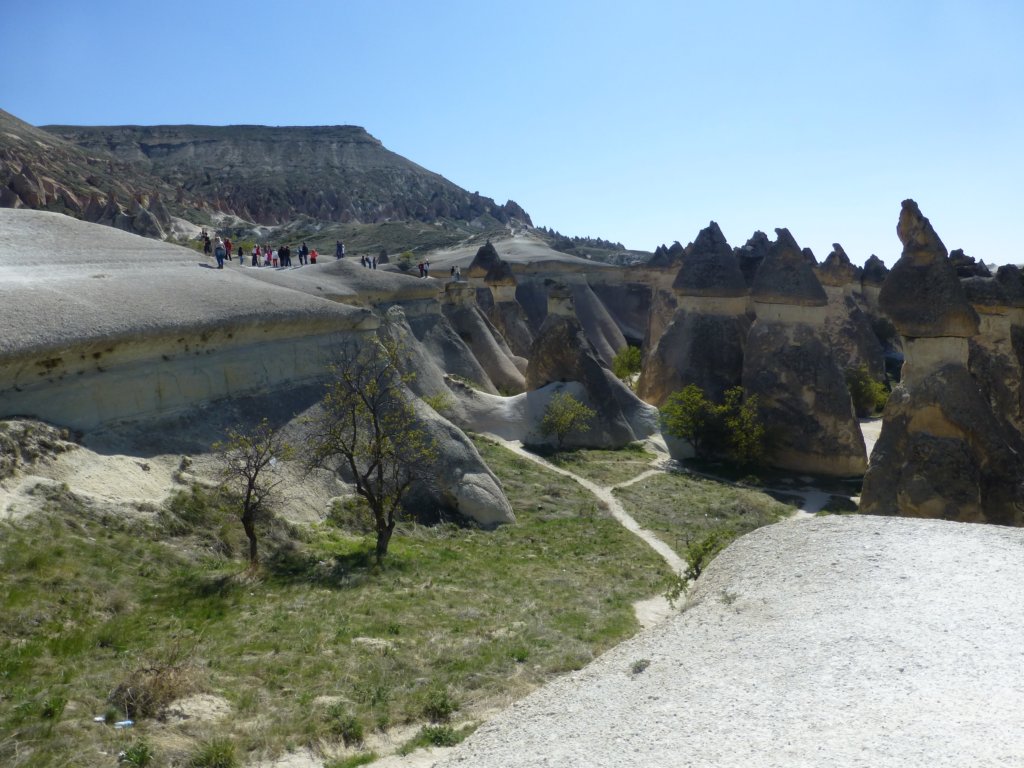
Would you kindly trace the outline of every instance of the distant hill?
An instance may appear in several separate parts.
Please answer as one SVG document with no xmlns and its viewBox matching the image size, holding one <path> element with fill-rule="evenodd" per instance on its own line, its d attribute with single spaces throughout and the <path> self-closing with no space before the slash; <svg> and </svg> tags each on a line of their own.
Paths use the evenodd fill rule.
<svg viewBox="0 0 1024 768">
<path fill-rule="evenodd" d="M 454 245 L 470 237 L 534 228 L 529 214 L 513 200 L 501 204 L 476 192 L 471 192 L 393 152 L 360 126 L 275 127 L 251 125 L 223 126 L 33 126 L 0 109 L 0 206 L 54 211 L 154 238 L 195 239 L 199 224 L 241 241 L 255 238 L 307 239 L 329 249 L 339 239 L 361 253 L 425 252 Z M 595 238 L 569 238 L 547 228 L 534 230 L 557 250 L 597 261 L 626 264 L 647 260 L 648 254 L 627 251 L 619 244 Z"/>
<path fill-rule="evenodd" d="M 185 125 L 177 126 L 120 126 L 102 127 L 44 126 L 44 130 L 91 152 L 106 152 L 207 203 L 213 209 L 261 224 L 284 224 L 303 216 L 327 222 L 366 223 L 401 220 L 428 222 L 447 219 L 469 223 L 484 216 L 502 224 L 514 219 L 531 225 L 529 215 L 513 201 L 500 206 L 492 199 L 464 190 L 442 177 L 389 150 L 361 127 L 351 126 L 277 127 L 247 125 L 218 127 Z"/>
</svg>

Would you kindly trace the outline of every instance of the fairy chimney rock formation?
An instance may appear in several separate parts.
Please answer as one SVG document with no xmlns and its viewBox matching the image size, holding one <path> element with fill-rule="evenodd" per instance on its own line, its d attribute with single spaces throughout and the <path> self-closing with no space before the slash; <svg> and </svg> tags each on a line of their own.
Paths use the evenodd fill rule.
<svg viewBox="0 0 1024 768">
<path fill-rule="evenodd" d="M 806 322 L 820 322 L 824 320 L 827 296 L 811 265 L 788 230 L 781 228 L 776 230 L 777 238 L 768 255 L 757 270 L 751 292 L 758 317 L 768 320 Z"/>
<path fill-rule="evenodd" d="M 544 279 L 547 297 L 547 316 L 576 317 L 572 288 L 566 284 L 550 279 Z"/>
<path fill-rule="evenodd" d="M 854 412 L 844 376 L 825 327 L 829 301 L 808 260 L 787 229 L 777 229 L 778 238 L 757 271 L 752 289 L 756 319 L 747 336 L 742 378 L 745 394 L 759 397 L 761 416 L 768 431 L 776 436 L 767 456 L 769 463 L 782 468 L 836 476 L 851 476 L 863 473 L 867 463 L 864 443 Z"/>
<path fill-rule="evenodd" d="M 684 252 L 680 267 L 672 286 L 677 295 L 691 297 L 725 298 L 746 297 L 748 290 L 737 259 L 716 222 L 712 221 L 705 229 L 701 230 L 694 242 Z"/>
<path fill-rule="evenodd" d="M 712 221 L 685 250 L 678 273 L 672 287 L 676 300 L 671 318 L 649 350 L 637 388 L 638 393 L 649 402 L 661 405 L 672 392 L 691 384 L 701 387 L 709 397 L 719 401 L 726 390 L 739 384 L 742 374 L 744 344 L 750 323 L 747 314 L 748 288 L 735 254 L 716 223 Z"/>
<path fill-rule="evenodd" d="M 879 306 L 903 337 L 906 357 L 903 374 L 905 380 L 926 375 L 949 363 L 966 365 L 968 357 L 968 339 L 979 332 L 979 317 L 972 307 L 948 257 L 947 250 L 927 219 L 913 200 L 904 200 L 896 232 L 903 245 L 903 255 L 888 275 L 879 293 Z"/>
<path fill-rule="evenodd" d="M 479 248 L 472 262 L 465 270 L 464 275 L 469 278 L 483 280 L 490 271 L 502 263 L 502 261 L 494 245 L 488 240 L 485 245 Z"/>
<path fill-rule="evenodd" d="M 839 243 L 834 243 L 832 251 L 817 271 L 817 275 L 822 285 L 826 287 L 837 287 L 849 289 L 855 284 L 859 283 L 859 274 L 857 269 L 852 263 L 845 251 Z"/>
<path fill-rule="evenodd" d="M 937 234 L 912 200 L 904 202 L 897 230 L 905 250 L 883 286 L 879 301 L 905 339 L 906 360 L 902 382 L 893 392 L 885 409 L 883 427 L 864 480 L 860 511 L 869 514 L 897 515 L 1016 525 L 1024 524 L 1024 441 L 1018 428 L 1013 426 L 1012 399 L 1020 394 L 1007 391 L 1006 357 L 1017 357 L 1011 341 L 1000 350 L 991 340 L 977 339 L 979 320 Z M 1007 271 L 1004 276 L 1012 286 L 1012 275 Z M 1001 402 L 1006 394 L 1012 402 Z"/>
</svg>

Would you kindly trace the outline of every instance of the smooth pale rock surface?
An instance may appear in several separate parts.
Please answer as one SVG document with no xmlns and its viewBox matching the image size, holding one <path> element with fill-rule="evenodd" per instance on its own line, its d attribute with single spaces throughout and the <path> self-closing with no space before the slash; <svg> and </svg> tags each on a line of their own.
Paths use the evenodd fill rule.
<svg viewBox="0 0 1024 768">
<path fill-rule="evenodd" d="M 1024 705 L 1024 592 L 992 586 L 1018 584 L 1024 577 L 1024 531 L 945 522 L 848 516 L 819 518 L 762 528 L 735 543 L 715 561 L 696 584 L 687 611 L 613 649 L 581 671 L 555 681 L 489 722 L 439 764 L 439 768 L 604 767 L 740 766 L 758 768 L 805 766 L 865 767 L 1014 766 L 1024 764 L 1024 724 L 1018 715 Z M 650 661 L 643 673 L 631 671 L 640 660 Z"/>
</svg>

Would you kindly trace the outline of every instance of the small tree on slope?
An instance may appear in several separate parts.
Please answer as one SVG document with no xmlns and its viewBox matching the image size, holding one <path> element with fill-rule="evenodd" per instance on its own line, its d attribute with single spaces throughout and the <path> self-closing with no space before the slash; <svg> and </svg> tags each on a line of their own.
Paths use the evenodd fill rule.
<svg viewBox="0 0 1024 768">
<path fill-rule="evenodd" d="M 259 520 L 268 516 L 275 488 L 282 482 L 282 478 L 274 476 L 276 461 L 292 458 L 293 450 L 265 418 L 250 430 L 234 429 L 228 431 L 226 440 L 214 444 L 213 448 L 219 455 L 221 463 L 221 486 L 241 499 L 241 521 L 249 542 L 249 565 L 254 568 L 258 565 L 258 549 L 256 525 Z"/>
<path fill-rule="evenodd" d="M 540 431 L 543 436 L 555 435 L 558 450 L 562 450 L 565 438 L 574 431 L 582 431 L 588 428 L 592 420 L 596 416 L 596 412 L 582 403 L 570 393 L 560 392 L 553 395 L 544 413 L 540 426 Z"/>
<path fill-rule="evenodd" d="M 387 339 L 374 339 L 361 344 L 349 344 L 332 368 L 335 378 L 328 387 L 320 420 L 313 424 L 306 462 L 312 467 L 345 468 L 359 495 L 365 499 L 372 515 L 376 537 L 375 553 L 378 564 L 382 562 L 399 516 L 403 498 L 414 482 L 434 460 L 436 453 L 433 441 L 417 418 L 404 384 L 409 378 L 400 371 L 401 356 L 399 344 Z"/>
</svg>

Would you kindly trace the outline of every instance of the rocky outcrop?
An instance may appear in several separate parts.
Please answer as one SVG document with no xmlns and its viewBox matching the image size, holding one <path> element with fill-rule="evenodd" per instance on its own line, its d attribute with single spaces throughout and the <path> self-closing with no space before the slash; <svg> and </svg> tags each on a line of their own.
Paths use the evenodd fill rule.
<svg viewBox="0 0 1024 768">
<path fill-rule="evenodd" d="M 982 262 L 977 262 L 975 258 L 969 256 L 964 253 L 963 249 L 957 249 L 949 253 L 949 260 L 959 278 L 971 278 L 976 277 L 987 278 L 992 276 L 990 271 L 986 265 Z"/>
<path fill-rule="evenodd" d="M 431 479 L 431 483 L 419 483 L 412 488 L 403 502 L 408 512 L 428 521 L 443 518 L 449 509 L 485 528 L 490 528 L 515 522 L 515 516 L 499 480 L 482 459 L 473 444 L 461 430 L 427 405 L 417 400 L 416 416 L 435 446 L 435 457 L 431 465 L 425 468 Z"/>
<path fill-rule="evenodd" d="M 905 250 L 881 289 L 880 303 L 904 338 L 906 360 L 902 382 L 894 391 L 886 408 L 882 430 L 864 481 L 860 510 L 866 513 L 992 522 L 1017 525 L 1024 524 L 1024 441 L 1008 420 L 993 410 L 991 402 L 968 369 L 971 342 L 979 330 L 979 320 L 937 234 L 912 199 L 903 203 L 897 232 Z"/>
<path fill-rule="evenodd" d="M 771 247 L 771 241 L 764 232 L 756 231 L 741 248 L 736 248 L 735 252 L 741 271 L 748 286 L 753 285 L 754 278 L 760 265 L 768 255 Z"/>
<path fill-rule="evenodd" d="M 585 394 L 583 401 L 597 412 L 590 429 L 580 435 L 571 435 L 565 444 L 586 447 L 617 448 L 646 436 L 657 429 L 657 412 L 638 398 L 604 366 L 578 321 L 569 314 L 551 313 L 547 318 L 531 349 L 526 376 L 527 387 L 530 393 L 554 383 L 578 383 Z"/>
<path fill-rule="evenodd" d="M 866 467 L 865 447 L 848 392 L 844 374 L 823 327 L 827 314 L 828 299 L 810 264 L 787 229 L 777 229 L 778 238 L 758 270 L 752 289 L 756 319 L 747 336 L 742 378 L 745 394 L 759 397 L 761 415 L 769 436 L 768 463 L 783 468 L 835 476 L 861 475 Z"/>
<path fill-rule="evenodd" d="M 846 288 L 860 281 L 860 271 L 853 265 L 842 246 L 838 243 L 833 243 L 833 249 L 823 263 L 816 271 L 817 277 L 824 288 L 829 286 Z"/>
</svg>

